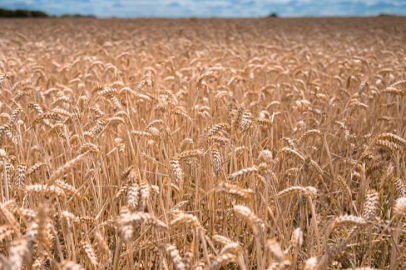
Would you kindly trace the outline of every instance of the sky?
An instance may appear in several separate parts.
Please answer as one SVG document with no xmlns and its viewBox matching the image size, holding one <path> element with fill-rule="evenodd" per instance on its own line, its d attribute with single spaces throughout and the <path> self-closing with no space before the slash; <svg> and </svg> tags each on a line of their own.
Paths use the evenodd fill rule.
<svg viewBox="0 0 406 270">
<path fill-rule="evenodd" d="M 271 13 L 276 13 L 280 16 L 287 17 L 316 16 L 369 16 L 377 15 L 381 13 L 399 15 L 406 15 L 406 0 L 0 0 L 0 8 L 15 9 L 41 10 L 46 12 L 51 15 L 74 14 L 90 14 L 100 17 L 219 17 L 258 17 L 265 16 Z"/>
</svg>

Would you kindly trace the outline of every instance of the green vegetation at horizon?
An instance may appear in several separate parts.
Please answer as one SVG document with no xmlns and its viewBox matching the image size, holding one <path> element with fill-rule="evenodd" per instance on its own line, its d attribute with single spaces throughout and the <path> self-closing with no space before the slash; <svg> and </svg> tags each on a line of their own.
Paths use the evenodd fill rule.
<svg viewBox="0 0 406 270">
<path fill-rule="evenodd" d="M 95 18 L 95 16 L 93 15 L 71 14 L 64 14 L 60 16 L 56 16 L 50 15 L 42 11 L 38 10 L 26 10 L 22 9 L 12 10 L 1 8 L 0 9 L 0 18 L 58 18 L 56 17 L 65 18 Z"/>
</svg>

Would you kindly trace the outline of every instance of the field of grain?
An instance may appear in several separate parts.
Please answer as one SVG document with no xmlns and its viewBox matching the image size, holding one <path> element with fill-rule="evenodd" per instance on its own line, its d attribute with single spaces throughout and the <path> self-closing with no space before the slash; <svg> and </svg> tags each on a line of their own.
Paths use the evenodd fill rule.
<svg viewBox="0 0 406 270">
<path fill-rule="evenodd" d="M 406 17 L 377 17 L 373 18 L 263 19 L 182 19 L 94 20 L 90 19 L 0 20 L 0 262 L 3 269 L 173 269 L 177 270 L 192 269 L 307 269 L 406 269 L 406 163 L 405 154 L 406 38 Z"/>
</svg>

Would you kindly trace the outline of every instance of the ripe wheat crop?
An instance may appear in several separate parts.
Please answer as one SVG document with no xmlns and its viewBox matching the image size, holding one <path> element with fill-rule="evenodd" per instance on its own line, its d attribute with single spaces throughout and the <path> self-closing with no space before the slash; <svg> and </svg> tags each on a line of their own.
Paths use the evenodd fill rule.
<svg viewBox="0 0 406 270">
<path fill-rule="evenodd" d="M 203 19 L 71 20 L 0 20 L 0 268 L 9 270 L 30 269 L 173 269 L 178 270 L 207 269 L 307 269 L 406 269 L 406 139 L 405 135 L 406 59 L 406 19 L 399 17 L 373 18 L 261 19 Z"/>
</svg>

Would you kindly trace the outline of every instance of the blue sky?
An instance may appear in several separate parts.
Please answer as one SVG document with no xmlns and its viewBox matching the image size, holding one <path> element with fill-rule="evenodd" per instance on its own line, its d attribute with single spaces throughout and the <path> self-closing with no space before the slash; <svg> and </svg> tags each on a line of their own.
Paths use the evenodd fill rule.
<svg viewBox="0 0 406 270">
<path fill-rule="evenodd" d="M 382 13 L 401 15 L 406 15 L 406 0 L 0 0 L 0 7 L 12 9 L 20 8 L 42 10 L 53 15 L 58 15 L 69 13 L 93 14 L 99 17 L 191 17 L 210 17 L 214 16 L 219 17 L 253 17 L 264 16 L 270 13 L 275 12 L 282 16 L 288 17 L 307 16 L 361 16 L 376 15 Z"/>
</svg>

